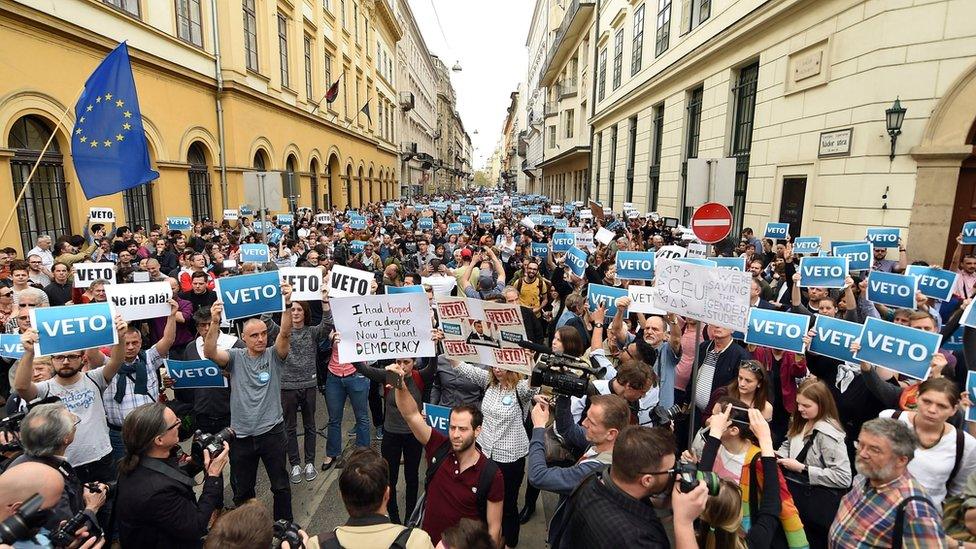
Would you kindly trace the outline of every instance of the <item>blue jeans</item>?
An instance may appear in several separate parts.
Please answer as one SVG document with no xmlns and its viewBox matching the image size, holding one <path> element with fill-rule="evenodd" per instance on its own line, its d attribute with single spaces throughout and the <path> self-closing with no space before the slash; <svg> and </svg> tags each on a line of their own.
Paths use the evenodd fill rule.
<svg viewBox="0 0 976 549">
<path fill-rule="evenodd" d="M 327 438 L 326 455 L 333 458 L 341 455 L 343 438 L 341 430 L 344 407 L 347 397 L 351 402 L 356 420 L 356 444 L 361 447 L 368 447 L 370 443 L 370 421 L 368 405 L 369 381 L 366 377 L 358 373 L 345 377 L 341 377 L 328 373 L 325 389 L 325 398 L 329 415 Z"/>
</svg>

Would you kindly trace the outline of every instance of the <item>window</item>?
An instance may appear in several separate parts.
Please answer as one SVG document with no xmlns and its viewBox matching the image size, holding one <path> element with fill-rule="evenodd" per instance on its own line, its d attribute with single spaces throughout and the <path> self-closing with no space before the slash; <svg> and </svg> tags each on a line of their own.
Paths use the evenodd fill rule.
<svg viewBox="0 0 976 549">
<path fill-rule="evenodd" d="M 347 29 L 346 11 L 346 7 L 345 0 L 340 0 L 340 6 L 341 24 L 343 29 Z"/>
<path fill-rule="evenodd" d="M 603 48 L 600 52 L 599 59 L 599 69 L 598 92 L 598 100 L 602 101 L 605 97 L 606 77 L 607 49 Z"/>
<path fill-rule="evenodd" d="M 287 32 L 288 18 L 283 14 L 278 12 L 277 19 L 278 39 L 280 66 L 281 85 L 284 87 L 289 87 L 288 45 L 288 37 Z"/>
<path fill-rule="evenodd" d="M 54 240 L 62 235 L 72 235 L 67 204 L 68 204 L 62 157 L 57 140 L 53 140 L 43 157 L 23 199 L 17 207 L 17 213 L 23 250 L 29 250 L 34 247 L 37 237 L 49 234 Z M 45 144 L 51 136 L 51 129 L 47 121 L 37 116 L 27 115 L 16 121 L 9 133 L 8 147 L 14 150 L 14 155 L 10 160 L 14 196 L 18 196 Z"/>
<path fill-rule="evenodd" d="M 609 171 L 608 204 L 609 208 L 613 208 L 615 189 L 615 171 L 617 147 L 617 140 L 618 126 L 614 125 L 611 129 L 611 134 L 609 154 L 610 154 Z"/>
<path fill-rule="evenodd" d="M 354 33 L 355 41 L 356 45 L 359 45 L 359 33 L 358 16 L 359 18 L 358 11 L 358 5 L 354 3 L 353 6 L 353 15 Z"/>
<path fill-rule="evenodd" d="M 548 140 L 550 148 L 554 148 L 556 144 L 556 125 L 552 125 L 548 127 Z"/>
<path fill-rule="evenodd" d="M 152 189 L 153 181 L 148 183 L 123 191 L 123 200 L 126 218 L 126 223 L 134 230 L 136 225 L 141 225 L 148 229 L 155 221 L 153 209 Z"/>
<path fill-rule="evenodd" d="M 285 171 L 282 175 L 282 195 L 291 203 L 294 199 L 296 184 L 296 160 L 294 155 L 289 155 L 286 161 Z"/>
<path fill-rule="evenodd" d="M 243 11 L 245 38 L 246 62 L 246 66 L 248 70 L 259 71 L 258 58 L 257 27 L 256 22 L 255 0 L 244 0 Z"/>
<path fill-rule="evenodd" d="M 318 163 L 314 158 L 310 164 L 309 170 L 310 174 L 310 188 L 312 207 L 313 212 L 317 213 L 319 208 L 318 187 Z"/>
<path fill-rule="evenodd" d="M 187 155 L 187 160 L 190 165 L 188 172 L 192 216 L 195 221 L 211 217 L 211 199 L 210 194 L 211 188 L 210 175 L 202 145 L 198 141 L 191 145 Z"/>
<path fill-rule="evenodd" d="M 382 101 L 378 101 L 378 109 L 377 107 L 378 115 L 378 123 L 377 125 L 379 133 L 381 137 L 385 137 L 386 129 L 384 122 L 384 115 L 385 107 L 382 103 Z"/>
<path fill-rule="evenodd" d="M 306 91 L 306 96 L 308 101 L 313 101 L 312 61 L 312 38 L 308 35 L 304 35 L 304 42 L 305 79 Z"/>
<path fill-rule="evenodd" d="M 569 139 L 574 137 L 575 113 L 574 109 L 570 109 L 566 111 L 565 120 L 565 137 Z"/>
<path fill-rule="evenodd" d="M 195 45 L 199 47 L 203 46 L 201 21 L 202 21 L 201 5 L 200 0 L 176 0 L 177 28 L 179 38 Z"/>
<path fill-rule="evenodd" d="M 690 92 L 688 97 L 687 116 L 687 122 L 688 120 L 685 149 L 685 159 L 698 157 L 703 94 L 703 86 L 699 86 Z M 694 208 L 688 206 L 686 202 L 687 186 L 687 160 L 682 165 L 682 190 L 681 195 L 683 207 L 682 214 L 683 212 L 682 222 L 687 224 L 693 212 Z"/>
<path fill-rule="evenodd" d="M 633 40 L 632 51 L 632 63 L 631 72 L 632 76 L 641 70 L 642 63 L 642 59 L 644 24 L 645 4 L 641 4 L 636 10 L 634 16 Z"/>
<path fill-rule="evenodd" d="M 731 156 L 737 158 L 733 211 L 735 217 L 733 231 L 740 232 L 744 213 L 748 181 L 748 171 L 751 149 L 759 65 L 758 61 L 741 69 L 734 89 L 735 103 Z"/>
<path fill-rule="evenodd" d="M 140 18 L 139 0 L 103 0 L 104 3 L 135 17 Z"/>
<path fill-rule="evenodd" d="M 624 32 L 622 28 L 616 32 L 614 40 L 615 55 L 614 59 L 613 80 L 613 89 L 616 90 L 621 84 L 622 62 Z"/>
<path fill-rule="evenodd" d="M 686 33 L 705 22 L 710 16 L 711 0 L 683 0 L 682 9 L 682 29 L 682 33 Z"/>
<path fill-rule="evenodd" d="M 633 202 L 633 195 L 635 175 L 636 144 L 637 138 L 637 127 L 638 117 L 634 116 L 629 119 L 629 126 L 628 155 L 626 177 L 626 194 L 625 202 Z"/>
<path fill-rule="evenodd" d="M 658 203 L 660 187 L 660 180 L 662 148 L 664 117 L 664 105 L 663 103 L 653 107 L 652 134 L 653 143 L 650 162 L 649 183 L 648 212 L 656 211 L 658 207 Z"/>
<path fill-rule="evenodd" d="M 659 56 L 667 50 L 669 46 L 671 7 L 671 0 L 658 0 L 659 6 L 657 17 L 657 22 L 655 56 Z"/>
</svg>

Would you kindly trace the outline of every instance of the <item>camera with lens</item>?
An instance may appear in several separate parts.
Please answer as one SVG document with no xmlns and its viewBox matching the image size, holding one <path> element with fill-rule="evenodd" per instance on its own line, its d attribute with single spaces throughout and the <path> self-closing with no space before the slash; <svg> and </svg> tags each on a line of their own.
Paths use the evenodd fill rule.
<svg viewBox="0 0 976 549">
<path fill-rule="evenodd" d="M 538 345 L 532 344 L 532 347 L 526 347 L 541 353 L 532 371 L 530 379 L 530 386 L 535 387 L 547 386 L 551 388 L 554 394 L 581 398 L 586 396 L 590 381 L 595 378 L 600 378 L 605 374 L 606 368 L 594 369 L 587 362 L 572 356 L 540 349 Z"/>
<path fill-rule="evenodd" d="M 36 533 L 49 519 L 50 511 L 40 508 L 43 504 L 43 497 L 39 494 L 34 494 L 23 503 L 13 515 L 0 522 L 0 543 L 11 545 L 18 541 L 31 539 Z"/>
<path fill-rule="evenodd" d="M 683 407 L 679 404 L 675 404 L 669 408 L 665 408 L 661 406 L 657 406 L 650 411 L 650 424 L 655 427 L 669 426 L 674 420 L 684 412 Z"/>
<path fill-rule="evenodd" d="M 231 427 L 227 427 L 215 434 L 204 433 L 199 430 L 195 432 L 191 446 L 191 457 L 200 467 L 204 466 L 204 451 L 207 450 L 212 458 L 222 452 L 224 442 L 230 443 L 237 435 Z"/>
<path fill-rule="evenodd" d="M 300 526 L 293 522 L 282 519 L 276 521 L 273 525 L 273 533 L 272 548 L 277 549 L 281 547 L 283 542 L 288 542 L 290 548 L 303 548 L 304 546 L 300 532 Z"/>
<path fill-rule="evenodd" d="M 114 498 L 116 494 L 117 482 L 113 480 L 112 482 L 104 483 L 93 482 L 85 483 L 84 486 L 92 492 L 99 493 L 105 492 L 106 500 Z M 100 486 L 105 485 L 104 489 Z"/>
<path fill-rule="evenodd" d="M 675 465 L 676 475 L 676 479 L 679 484 L 679 490 L 683 493 L 688 493 L 696 488 L 699 483 L 704 483 L 708 490 L 708 496 L 718 496 L 720 485 L 720 480 L 717 474 L 711 471 L 700 471 L 695 464 L 680 461 Z"/>
<path fill-rule="evenodd" d="M 63 523 L 60 528 L 51 534 L 50 539 L 53 545 L 57 547 L 66 547 L 73 543 L 77 538 L 78 533 L 83 527 L 87 527 L 87 533 L 88 537 L 100 538 L 103 533 L 97 524 L 85 510 L 82 510 Z"/>
</svg>

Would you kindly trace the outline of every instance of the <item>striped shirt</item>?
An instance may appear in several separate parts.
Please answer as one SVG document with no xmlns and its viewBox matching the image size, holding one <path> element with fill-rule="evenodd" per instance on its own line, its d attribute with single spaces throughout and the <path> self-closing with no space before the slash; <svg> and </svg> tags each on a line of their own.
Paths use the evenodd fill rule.
<svg viewBox="0 0 976 549">
<path fill-rule="evenodd" d="M 109 382 L 103 393 L 103 402 L 107 420 L 110 425 L 121 427 L 125 418 L 132 410 L 141 405 L 156 402 L 159 396 L 159 379 L 157 374 L 158 370 L 163 364 L 163 358 L 157 351 L 155 345 L 145 352 L 147 375 L 147 389 L 148 395 L 142 394 L 135 394 L 135 375 L 128 375 L 125 387 L 125 394 L 121 403 L 116 402 L 115 395 L 119 376 L 126 375 L 120 372 Z"/>
</svg>

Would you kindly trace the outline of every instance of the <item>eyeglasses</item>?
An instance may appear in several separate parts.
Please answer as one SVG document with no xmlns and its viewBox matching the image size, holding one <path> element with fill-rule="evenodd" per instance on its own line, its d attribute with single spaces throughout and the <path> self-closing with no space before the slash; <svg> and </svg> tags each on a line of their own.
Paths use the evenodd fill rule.
<svg viewBox="0 0 976 549">
<path fill-rule="evenodd" d="M 672 479 L 678 472 L 678 468 L 672 468 L 664 471 L 648 471 L 650 472 L 643 471 L 639 471 L 639 474 L 644 475 L 667 475 Z"/>
<path fill-rule="evenodd" d="M 73 423 L 73 427 L 75 428 L 80 424 L 82 420 L 81 417 L 76 414 L 72 413 L 70 414 L 74 417 Z"/>
<path fill-rule="evenodd" d="M 38 307 L 38 304 L 26 303 L 20 303 L 19 305 L 23 307 Z"/>
<path fill-rule="evenodd" d="M 171 429 L 178 428 L 182 423 L 181 419 L 177 419 L 175 423 L 167 428 L 165 431 L 166 432 L 173 430 Z"/>
<path fill-rule="evenodd" d="M 80 359 L 82 356 L 82 354 L 62 354 L 58 355 L 52 355 L 52 361 L 61 362 Z"/>
</svg>

